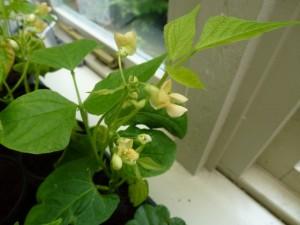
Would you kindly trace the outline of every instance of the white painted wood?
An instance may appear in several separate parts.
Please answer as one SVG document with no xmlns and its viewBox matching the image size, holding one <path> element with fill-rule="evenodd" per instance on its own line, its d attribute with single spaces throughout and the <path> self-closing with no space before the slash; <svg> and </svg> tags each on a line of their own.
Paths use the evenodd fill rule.
<svg viewBox="0 0 300 225">
<path fill-rule="evenodd" d="M 245 171 L 245 172 L 239 180 L 239 184 L 252 195 L 265 205 L 278 216 L 284 220 L 289 224 L 294 225 L 300 225 L 300 195 L 292 191 L 280 181 L 274 177 L 268 172 L 259 166 L 255 165 L 250 168 Z"/>
<path fill-rule="evenodd" d="M 294 169 L 292 169 L 289 173 L 284 176 L 281 180 L 284 183 L 290 188 L 296 192 L 300 195 L 300 172 Z"/>
<path fill-rule="evenodd" d="M 281 179 L 293 170 L 297 162 L 300 161 L 300 140 L 299 136 L 300 132 L 300 109 L 295 114 L 289 121 L 279 134 L 275 137 L 273 141 L 259 157 L 257 161 L 258 164 L 270 172 L 271 174 L 279 179 Z"/>
<path fill-rule="evenodd" d="M 247 71 L 231 110 L 224 125 L 222 132 L 217 141 L 208 162 L 209 167 L 213 168 L 218 164 L 223 170 L 235 175 L 237 177 L 241 175 L 245 169 L 251 165 L 267 146 L 297 109 L 300 97 L 300 79 L 298 72 L 300 68 L 299 63 L 300 51 L 296 49 L 300 35 L 300 30 L 296 28 L 292 28 L 279 31 L 264 36 L 261 40 L 251 64 Z M 274 3 L 268 20 L 278 20 L 282 17 L 293 19 L 299 18 L 300 7 L 299 6 L 299 1 L 279 2 L 281 1 L 271 1 Z"/>
<path fill-rule="evenodd" d="M 285 225 L 279 220 L 229 180 L 217 171 L 209 172 L 203 168 L 197 176 L 191 176 L 189 172 L 184 169 L 179 163 L 175 163 L 169 172 L 163 175 L 158 177 L 149 178 L 150 194 L 153 199 L 159 203 L 167 205 L 171 212 L 171 215 L 175 215 L 184 218 L 186 221 L 187 225 Z"/>
</svg>

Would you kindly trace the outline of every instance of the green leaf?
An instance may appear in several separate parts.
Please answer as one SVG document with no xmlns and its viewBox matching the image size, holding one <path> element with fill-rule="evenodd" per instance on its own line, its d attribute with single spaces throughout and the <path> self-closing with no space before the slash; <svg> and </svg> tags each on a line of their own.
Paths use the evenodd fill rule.
<svg viewBox="0 0 300 225">
<path fill-rule="evenodd" d="M 199 41 L 196 45 L 195 49 L 198 51 L 205 49 L 228 44 L 252 38 L 267 32 L 287 26 L 293 25 L 300 24 L 300 21 L 275 22 L 261 22 L 245 20 L 237 18 L 225 16 L 216 16 L 210 18 L 207 22 L 204 27 Z"/>
<path fill-rule="evenodd" d="M 186 225 L 186 224 L 182 219 L 178 218 L 170 218 L 170 214 L 168 210 L 165 206 L 160 205 L 156 206 L 147 205 L 143 205 L 138 208 L 138 209 L 135 214 L 134 219 L 126 223 L 126 225 L 177 225 Z"/>
<path fill-rule="evenodd" d="M 175 142 L 170 139 L 167 135 L 160 131 L 156 130 L 141 129 L 133 127 L 131 127 L 126 130 L 120 132 L 120 136 L 125 137 L 135 137 L 139 134 L 145 133 L 151 136 L 152 141 L 146 144 L 146 145 L 140 154 L 140 158 L 150 158 L 158 165 L 161 167 L 154 170 L 147 168 L 142 167 L 138 162 L 137 164 L 139 170 L 143 178 L 144 177 L 157 176 L 167 171 L 172 165 L 175 160 L 176 152 L 176 146 Z M 130 177 L 134 176 L 134 168 L 131 166 L 126 167 L 124 172 Z"/>
<path fill-rule="evenodd" d="M 59 219 L 56 220 L 46 224 L 41 224 L 44 225 L 61 225 L 63 221 L 60 217 Z"/>
<path fill-rule="evenodd" d="M 84 105 L 88 112 L 98 115 L 102 114 L 111 109 L 113 105 L 121 100 L 123 95 L 125 91 L 124 89 L 115 91 L 123 84 L 119 70 L 111 73 L 108 77 L 96 84 L 92 92 L 89 96 L 84 103 Z M 149 80 L 155 73 L 164 60 L 166 56 L 162 55 L 149 61 L 129 68 L 124 71 L 125 78 L 128 79 L 129 75 L 136 76 L 140 81 L 145 82 Z M 104 95 L 98 94 L 100 90 L 104 90 L 107 94 L 107 89 L 111 89 L 113 93 Z"/>
<path fill-rule="evenodd" d="M 138 180 L 137 180 L 133 183 L 129 184 L 128 193 L 130 201 L 133 205 L 135 207 L 139 205 L 145 201 L 147 199 L 149 192 L 148 182 L 145 180 L 140 179 Z"/>
<path fill-rule="evenodd" d="M 74 70 L 80 63 L 88 53 L 92 51 L 98 44 L 93 40 L 81 39 L 68 44 L 63 44 L 55 47 L 42 49 L 33 52 L 30 59 L 32 62 L 40 64 L 45 65 L 59 69 L 60 68 L 64 68 L 68 70 Z"/>
<path fill-rule="evenodd" d="M 139 158 L 138 162 L 139 166 L 143 167 L 144 169 L 151 170 L 160 170 L 162 169 L 161 165 L 160 165 L 151 159 L 152 158 L 146 157 L 142 157 L 144 158 Z"/>
<path fill-rule="evenodd" d="M 165 25 L 164 30 L 164 38 L 166 47 L 168 54 L 168 58 L 171 60 L 175 60 L 184 57 L 188 56 L 192 52 L 193 48 L 193 40 L 195 35 L 196 25 L 196 19 L 200 9 L 200 5 L 197 5 L 191 12 L 187 14 L 172 21 Z"/>
<path fill-rule="evenodd" d="M 164 128 L 172 134 L 180 138 L 182 138 L 186 135 L 187 129 L 187 115 L 185 114 L 182 116 L 177 118 L 173 118 L 168 115 L 164 109 L 158 110 L 153 109 L 148 103 L 144 108 L 139 111 L 136 115 L 130 122 L 132 125 L 141 124 L 147 125 L 150 128 Z"/>
<path fill-rule="evenodd" d="M 171 77 L 173 79 L 179 83 L 185 86 L 190 88 L 194 88 L 203 89 L 204 87 L 204 85 L 198 77 L 198 75 L 193 71 L 187 68 L 182 66 L 176 67 L 168 66 L 167 69 L 167 71 Z"/>
<path fill-rule="evenodd" d="M 25 0 L 13 0 L 8 7 L 11 10 L 18 13 L 22 13 L 27 14 L 34 13 L 34 12 L 36 9 L 36 5 L 33 4 Z"/>
<path fill-rule="evenodd" d="M 14 101 L 0 113 L 0 119 L 2 122 L 3 129 L 2 144 L 11 149 L 26 153 L 39 154 L 61 150 L 66 147 L 69 142 L 71 132 L 75 124 L 75 115 L 77 106 L 57 93 L 49 90 L 38 90 L 31 93 L 21 96 Z"/>
<path fill-rule="evenodd" d="M 41 225 L 62 218 L 62 225 L 67 225 L 71 224 L 76 225 L 99 225 L 108 219 L 112 214 L 116 208 L 119 202 L 118 196 L 113 194 L 107 195 L 101 195 L 92 181 L 92 177 L 94 173 L 94 168 L 89 159 L 81 159 L 66 164 L 56 169 L 41 185 L 38 190 L 37 196 L 38 204 L 31 209 L 25 221 L 25 225 Z"/>
</svg>

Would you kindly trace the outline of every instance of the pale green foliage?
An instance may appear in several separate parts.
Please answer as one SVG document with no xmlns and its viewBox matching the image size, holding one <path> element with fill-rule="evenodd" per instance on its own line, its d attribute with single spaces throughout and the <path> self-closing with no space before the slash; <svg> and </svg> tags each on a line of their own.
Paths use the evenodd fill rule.
<svg viewBox="0 0 300 225">
<path fill-rule="evenodd" d="M 40 187 L 38 191 L 37 197 L 39 204 L 32 208 L 27 217 L 24 225 L 37 225 L 46 224 L 58 219 L 62 219 L 61 225 L 67 225 L 71 224 L 76 225 L 98 225 L 108 219 L 116 208 L 120 199 L 115 195 L 101 195 L 92 181 L 92 176 L 94 172 L 90 159 L 83 159 L 73 161 L 62 166 L 55 170 Z"/>
<path fill-rule="evenodd" d="M 204 84 L 202 83 L 198 77 L 198 75 L 193 71 L 192 70 L 182 66 L 175 67 L 169 66 L 167 66 L 167 71 L 174 80 L 183 85 L 190 88 L 195 88 L 202 89 L 204 88 Z"/>
<path fill-rule="evenodd" d="M 164 28 L 164 38 L 169 60 L 174 61 L 179 59 L 190 55 L 193 49 L 193 42 L 195 34 L 196 26 L 196 19 L 200 9 L 199 5 L 189 13 L 183 16 L 168 23 Z"/>
<path fill-rule="evenodd" d="M 45 65 L 56 68 L 64 68 L 70 70 L 74 70 L 77 65 L 83 60 L 86 55 L 94 49 L 98 44 L 93 40 L 82 39 L 82 40 L 75 41 L 69 44 L 66 44 L 50 48 L 41 49 L 34 52 L 30 58 L 32 62 Z"/>
<path fill-rule="evenodd" d="M 69 142 L 70 136 L 75 123 L 75 114 L 77 106 L 55 92 L 48 90 L 39 90 L 20 97 L 11 103 L 5 110 L 0 113 L 0 119 L 2 123 L 3 129 L 1 140 L 1 144 L 9 148 L 23 152 L 37 154 L 46 153 L 61 150 L 66 147 Z"/>
<path fill-rule="evenodd" d="M 300 24 L 300 22 L 293 21 L 281 22 L 266 22 L 250 21 L 232 17 L 224 16 L 218 16 L 214 17 L 211 17 L 206 23 L 201 34 L 200 39 L 196 45 L 194 50 L 199 51 L 205 49 L 236 42 L 249 39 L 270 31 L 284 27 L 292 25 Z"/>
<path fill-rule="evenodd" d="M 142 205 L 144 206 L 139 207 L 135 214 L 134 219 L 125 224 L 128 225 L 177 225 L 186 225 L 184 221 L 182 219 L 178 218 L 171 218 L 168 209 L 164 206 L 160 205 L 156 206 L 146 205 Z"/>
</svg>

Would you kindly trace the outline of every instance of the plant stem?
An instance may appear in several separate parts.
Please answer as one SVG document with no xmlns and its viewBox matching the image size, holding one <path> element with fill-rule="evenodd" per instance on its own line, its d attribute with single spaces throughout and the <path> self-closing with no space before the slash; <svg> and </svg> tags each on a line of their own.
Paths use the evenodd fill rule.
<svg viewBox="0 0 300 225">
<path fill-rule="evenodd" d="M 26 93 L 29 93 L 30 91 L 30 87 L 28 81 L 27 73 L 26 72 L 23 82 L 24 80 L 24 85 Z"/>
<path fill-rule="evenodd" d="M 121 55 L 119 53 L 118 55 L 118 64 L 122 79 L 125 86 L 126 88 L 127 85 L 125 84 L 127 84 L 123 71 L 121 59 Z"/>
<path fill-rule="evenodd" d="M 165 82 L 168 77 L 168 74 L 165 70 L 165 72 L 160 80 L 158 81 L 157 86 L 160 87 L 161 87 L 164 82 Z"/>
<path fill-rule="evenodd" d="M 3 21 L 3 35 L 5 38 L 9 37 L 9 25 L 7 12 L 5 7 L 4 0 L 0 0 L 0 12 L 2 12 L 3 16 L 4 17 L 2 23 Z"/>
<path fill-rule="evenodd" d="M 20 85 L 25 78 L 26 80 L 27 74 L 27 73 L 29 65 L 29 59 L 25 64 L 23 71 L 23 72 L 20 78 L 14 87 L 11 89 L 12 93 L 14 93 L 14 92 Z"/>
<path fill-rule="evenodd" d="M 91 144 L 95 158 L 96 158 L 97 162 L 101 164 L 101 166 L 103 166 L 101 161 L 100 161 L 97 149 L 96 144 L 93 140 L 93 138 L 91 132 L 89 128 L 88 121 L 88 116 L 86 111 L 84 108 L 80 95 L 78 87 L 76 80 L 74 71 L 72 69 L 71 73 L 73 81 L 73 82 L 75 89 L 78 101 L 79 109 L 81 115 L 85 128 L 87 134 L 91 143 Z"/>
<path fill-rule="evenodd" d="M 3 83 L 6 89 L 7 89 L 8 95 L 10 98 L 10 100 L 13 100 L 14 98 L 13 93 L 6 81 L 4 79 Z"/>
</svg>

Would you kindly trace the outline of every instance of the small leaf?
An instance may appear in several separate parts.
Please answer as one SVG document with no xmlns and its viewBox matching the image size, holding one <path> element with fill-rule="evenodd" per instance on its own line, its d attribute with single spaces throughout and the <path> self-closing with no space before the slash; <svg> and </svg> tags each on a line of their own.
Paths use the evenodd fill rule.
<svg viewBox="0 0 300 225">
<path fill-rule="evenodd" d="M 232 17 L 224 16 L 216 16 L 210 18 L 205 24 L 199 41 L 196 45 L 195 49 L 198 51 L 205 49 L 228 44 L 240 41 L 249 39 L 260 35 L 267 32 L 287 26 L 293 25 L 300 24 L 300 21 L 275 22 L 262 22 L 246 20 L 241 19 Z"/>
<path fill-rule="evenodd" d="M 61 218 L 63 219 L 62 224 L 65 225 L 71 224 L 76 225 L 97 225 L 101 224 L 109 218 L 116 208 L 119 202 L 118 196 L 113 194 L 105 195 L 101 195 L 91 180 L 95 170 L 94 164 L 91 163 L 90 159 L 81 159 L 66 164 L 56 169 L 41 185 L 38 190 L 37 196 L 38 204 L 31 209 L 25 221 L 25 225 L 37 225 L 46 224 Z"/>
<path fill-rule="evenodd" d="M 195 35 L 196 25 L 196 19 L 200 9 L 200 5 L 197 5 L 191 12 L 166 24 L 164 28 L 164 39 L 168 54 L 168 58 L 171 60 L 175 60 L 184 57 L 188 55 L 192 52 L 193 48 L 193 40 Z"/>
<path fill-rule="evenodd" d="M 30 59 L 32 62 L 40 64 L 45 65 L 59 69 L 60 68 L 64 68 L 68 70 L 74 70 L 80 63 L 88 53 L 92 51 L 98 44 L 93 40 L 81 39 L 68 44 L 63 44 L 55 47 L 42 49 L 33 52 Z"/>
<path fill-rule="evenodd" d="M 77 106 L 57 93 L 49 90 L 38 90 L 31 93 L 21 96 L 14 101 L 0 113 L 0 119 L 2 122 L 3 129 L 2 144 L 11 149 L 26 153 L 39 154 L 61 150 L 66 147 L 69 142 L 72 130 L 75 124 L 75 115 Z"/>
<path fill-rule="evenodd" d="M 173 79 L 179 83 L 187 87 L 192 88 L 204 89 L 204 85 L 199 79 L 197 74 L 191 70 L 187 68 L 182 66 L 178 67 L 174 67 L 168 66 L 167 69 L 167 71 L 171 77 Z"/>
<path fill-rule="evenodd" d="M 99 115 L 104 113 L 112 108 L 114 104 L 120 101 L 125 91 L 124 89 L 119 90 L 115 91 L 115 90 L 121 88 L 119 87 L 123 84 L 119 70 L 111 73 L 108 77 L 101 81 L 97 83 L 93 90 L 89 96 L 84 103 L 85 106 L 88 111 L 93 114 Z M 162 55 L 149 61 L 129 68 L 124 70 L 124 74 L 127 80 L 130 75 L 136 76 L 140 81 L 145 82 L 149 80 L 155 73 L 164 60 L 166 56 Z M 104 89 L 106 93 L 108 89 L 112 90 L 113 94 L 100 95 L 96 93 Z"/>
<path fill-rule="evenodd" d="M 149 193 L 149 189 L 148 184 L 146 180 L 136 180 L 134 183 L 130 184 L 129 185 L 128 193 L 130 200 L 130 201 L 133 205 L 135 207 L 139 205 L 144 202 L 147 198 Z"/>
<path fill-rule="evenodd" d="M 120 136 L 125 137 L 131 137 L 129 138 L 135 137 L 140 134 L 146 134 L 151 135 L 152 141 L 146 144 L 144 148 L 140 154 L 140 158 L 149 158 L 157 164 L 161 166 L 155 170 L 149 169 L 143 167 L 137 163 L 138 169 L 143 177 L 157 176 L 167 171 L 172 165 L 175 160 L 176 152 L 176 145 L 167 135 L 160 131 L 156 130 L 139 129 L 139 128 L 130 127 L 126 130 L 120 132 Z M 135 177 L 134 167 L 125 167 L 124 173 L 131 177 Z"/>
<path fill-rule="evenodd" d="M 182 116 L 177 118 L 173 118 L 168 115 L 164 109 L 158 110 L 154 110 L 148 103 L 144 108 L 140 110 L 130 122 L 130 124 L 134 125 L 138 124 L 142 124 L 146 125 L 151 128 L 164 128 L 172 134 L 180 138 L 182 138 L 186 135 L 187 129 L 187 115 L 185 114 Z"/>
<path fill-rule="evenodd" d="M 170 218 L 170 214 L 168 210 L 165 206 L 160 205 L 156 206 L 147 205 L 143 205 L 138 208 L 138 209 L 135 214 L 134 219 L 126 223 L 126 225 L 159 225 L 186 225 L 186 224 L 182 219 L 178 218 Z"/>
<path fill-rule="evenodd" d="M 162 169 L 161 165 L 160 165 L 154 161 L 150 158 L 148 157 L 145 157 L 141 158 L 138 160 L 138 164 L 145 169 L 150 170 L 158 170 L 158 171 Z"/>
</svg>

